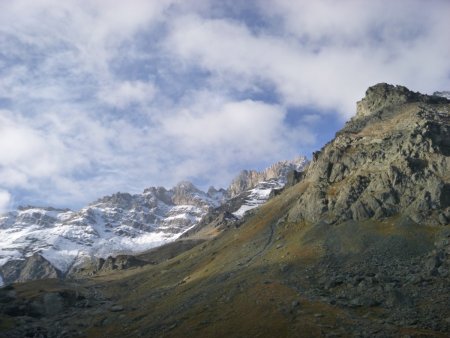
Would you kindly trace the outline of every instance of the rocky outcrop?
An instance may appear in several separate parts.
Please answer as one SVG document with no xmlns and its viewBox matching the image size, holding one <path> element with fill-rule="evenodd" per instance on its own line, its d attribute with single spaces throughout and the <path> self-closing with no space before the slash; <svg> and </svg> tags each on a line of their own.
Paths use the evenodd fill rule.
<svg viewBox="0 0 450 338">
<path fill-rule="evenodd" d="M 31 256 L 23 260 L 10 260 L 0 268 L 0 272 L 3 278 L 4 283 L 7 284 L 18 282 L 23 282 L 29 280 L 33 280 L 51 278 L 58 278 L 62 276 L 62 273 L 57 269 L 48 261 L 39 254 L 36 253 Z"/>
<path fill-rule="evenodd" d="M 255 187 L 259 182 L 268 181 L 272 179 L 283 180 L 283 184 L 286 183 L 287 175 L 293 171 L 301 172 L 307 166 L 308 160 L 303 156 L 299 156 L 293 160 L 287 161 L 280 161 L 261 171 L 251 170 L 244 170 L 239 173 L 237 177 L 233 179 L 228 189 L 230 197 L 234 197 L 246 191 Z"/>
<path fill-rule="evenodd" d="M 446 98 L 450 100 L 450 91 L 437 91 L 432 94 L 435 96 L 437 96 Z"/>
<path fill-rule="evenodd" d="M 450 220 L 449 196 L 450 188 L 450 101 L 442 97 L 430 96 L 412 92 L 404 87 L 379 84 L 368 89 L 365 98 L 359 102 L 357 115 L 349 121 L 343 129 L 336 134 L 336 138 L 315 154 L 302 182 L 308 186 L 289 215 L 290 220 L 304 220 L 315 222 L 322 220 L 333 223 L 349 220 L 380 219 L 400 213 L 408 215 L 414 222 L 432 224 L 448 224 Z"/>
<path fill-rule="evenodd" d="M 207 207 L 212 205 L 208 202 L 209 195 L 198 189 L 190 182 L 186 181 L 182 181 L 175 186 L 172 190 L 173 194 L 171 198 L 172 203 L 176 205 L 194 205 L 198 207 Z"/>
<path fill-rule="evenodd" d="M 409 89 L 403 86 L 396 86 L 384 83 L 381 83 L 368 88 L 365 96 L 361 101 L 357 102 L 357 108 L 356 117 L 360 117 L 369 116 L 382 110 L 385 108 L 392 108 L 409 102 L 436 103 L 445 103 L 446 99 L 437 95 L 430 96 L 415 92 L 410 91 Z"/>
<path fill-rule="evenodd" d="M 98 257 L 94 257 L 85 261 L 83 264 L 79 264 L 74 266 L 68 271 L 64 277 L 71 279 L 76 278 L 90 276 L 98 274 L 106 273 L 133 268 L 141 267 L 150 263 L 135 256 L 131 255 L 118 255 L 114 257 L 109 255 L 107 258 Z"/>
</svg>

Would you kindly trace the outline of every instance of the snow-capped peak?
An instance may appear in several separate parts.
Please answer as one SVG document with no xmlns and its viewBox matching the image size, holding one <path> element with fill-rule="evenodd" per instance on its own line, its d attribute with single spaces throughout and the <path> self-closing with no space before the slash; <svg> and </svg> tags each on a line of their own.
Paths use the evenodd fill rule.
<svg viewBox="0 0 450 338">
<path fill-rule="evenodd" d="M 91 257 L 104 257 L 121 253 L 133 253 L 146 250 L 174 240 L 197 223 L 212 208 L 216 206 L 217 202 L 187 182 L 170 190 L 162 188 L 150 188 L 139 194 L 118 193 L 101 198 L 77 212 L 50 208 L 24 207 L 0 216 L 0 234 L 1 238 L 0 259 L 0 267 L 10 260 L 23 260 L 38 252 L 55 267 L 63 273 L 67 272 L 72 265 Z"/>
<path fill-rule="evenodd" d="M 169 190 L 162 187 L 149 187 L 140 194 L 118 193 L 102 197 L 78 211 L 61 209 L 26 206 L 0 216 L 0 280 L 7 283 L 18 280 L 5 273 L 5 266 L 14 273 L 14 268 L 32 257 L 40 257 L 45 264 L 49 264 L 63 274 L 85 261 L 94 258 L 137 253 L 173 241 L 200 222 L 205 215 L 227 202 L 235 193 L 239 193 L 243 202 L 235 212 L 236 216 L 242 217 L 246 211 L 265 203 L 273 190 L 283 187 L 286 182 L 286 176 L 290 170 L 301 170 L 307 163 L 306 158 L 300 157 L 294 160 L 278 162 L 261 172 L 247 171 L 232 182 L 241 182 L 234 191 L 230 186 L 229 190 L 210 188 L 205 193 L 189 182 L 184 180 Z"/>
<path fill-rule="evenodd" d="M 308 163 L 307 157 L 299 156 L 292 160 L 280 161 L 261 171 L 251 170 L 243 170 L 238 176 L 234 178 L 228 189 L 230 196 L 234 197 L 246 191 L 255 187 L 259 182 L 266 182 L 272 179 L 276 179 L 283 185 L 286 183 L 287 175 L 291 170 L 302 171 Z"/>
<path fill-rule="evenodd" d="M 283 188 L 287 182 L 287 177 L 290 171 L 303 171 L 309 161 L 303 156 L 299 156 L 293 160 L 287 161 L 281 161 L 274 164 L 260 172 L 254 171 L 244 171 L 234 179 L 229 188 L 230 194 L 233 196 L 242 196 L 243 202 L 239 208 L 232 214 L 239 218 L 243 217 L 246 212 L 263 204 L 270 198 L 271 194 L 274 190 Z"/>
</svg>

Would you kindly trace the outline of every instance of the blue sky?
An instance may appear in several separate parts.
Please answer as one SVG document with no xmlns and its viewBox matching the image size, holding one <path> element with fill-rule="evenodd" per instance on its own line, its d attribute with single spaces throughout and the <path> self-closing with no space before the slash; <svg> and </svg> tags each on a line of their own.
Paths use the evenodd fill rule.
<svg viewBox="0 0 450 338">
<path fill-rule="evenodd" d="M 260 169 L 278 160 L 287 159 L 319 149 L 355 112 L 355 102 L 362 98 L 368 86 L 381 82 L 405 85 L 413 90 L 429 93 L 450 88 L 450 1 L 396 1 L 310 1 L 266 0 L 257 1 L 181 0 L 148 1 L 144 0 L 112 1 L 102 0 L 0 0 L 0 210 L 25 204 L 50 205 L 77 208 L 103 195 L 118 191 L 139 192 L 151 185 L 171 187 L 181 180 L 188 179 L 204 188 L 210 185 L 225 187 L 241 168 Z"/>
</svg>

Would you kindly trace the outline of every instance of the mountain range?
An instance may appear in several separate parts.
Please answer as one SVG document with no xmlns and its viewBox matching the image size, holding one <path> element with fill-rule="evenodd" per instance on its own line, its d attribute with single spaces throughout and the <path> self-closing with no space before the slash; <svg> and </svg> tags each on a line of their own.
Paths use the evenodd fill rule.
<svg viewBox="0 0 450 338">
<path fill-rule="evenodd" d="M 269 170 L 265 173 L 242 172 L 227 191 L 197 192 L 196 209 L 183 210 L 183 221 L 174 226 L 179 235 L 176 240 L 135 255 L 104 256 L 63 278 L 46 278 L 11 284 L 0 289 L 0 337 L 448 337 L 450 332 L 450 100 L 441 92 L 431 95 L 414 92 L 405 87 L 381 83 L 368 88 L 364 97 L 357 104 L 356 113 L 332 139 L 313 155 L 310 163 L 299 168 Z M 145 194 L 132 197 L 116 196 L 94 202 L 106 210 L 119 201 L 127 205 L 144 198 Z M 22 267 L 20 271 L 49 270 L 43 248 L 29 258 L 37 263 Z M 129 237 L 141 228 L 127 222 L 122 230 L 118 221 L 115 226 Z M 180 203 L 186 203 L 188 194 L 181 193 Z M 60 216 L 71 212 L 48 210 Z M 5 218 L 14 220 L 22 210 Z M 143 220 L 135 224 L 151 224 Z M 196 210 L 207 210 L 204 215 Z"/>
<path fill-rule="evenodd" d="M 62 277 L 72 273 L 95 260 L 111 256 L 136 254 L 173 241 L 200 222 L 207 214 L 223 205 L 232 198 L 239 202 L 227 208 L 238 218 L 243 217 L 245 212 L 262 204 L 269 198 L 271 191 L 284 187 L 289 171 L 301 171 L 308 162 L 304 156 L 290 161 L 281 161 L 260 172 L 243 170 L 232 182 L 227 190 L 211 188 L 206 192 L 199 190 L 191 183 L 185 181 L 168 190 L 162 187 L 153 187 L 145 189 L 142 194 L 118 193 L 101 198 L 78 211 L 66 209 L 27 207 L 21 207 L 0 217 L 0 279 L 7 283 L 47 277 Z"/>
</svg>

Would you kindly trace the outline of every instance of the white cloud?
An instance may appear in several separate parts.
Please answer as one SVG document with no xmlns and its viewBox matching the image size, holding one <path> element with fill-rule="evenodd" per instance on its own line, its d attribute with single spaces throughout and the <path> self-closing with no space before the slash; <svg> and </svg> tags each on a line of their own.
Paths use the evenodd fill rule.
<svg viewBox="0 0 450 338">
<path fill-rule="evenodd" d="M 184 147 L 191 153 L 201 153 L 207 149 L 213 152 L 220 150 L 222 156 L 228 156 L 227 161 L 234 157 L 235 160 L 244 160 L 248 158 L 260 158 L 275 152 L 281 152 L 283 148 L 287 146 L 291 140 L 284 134 L 289 130 L 284 123 L 285 111 L 279 106 L 250 100 L 238 101 L 231 101 L 212 99 L 205 93 L 201 93 L 197 98 L 199 102 L 187 109 L 182 109 L 175 114 L 161 120 L 164 130 L 170 138 L 175 139 L 180 147 Z M 308 141 L 306 136 L 304 141 Z"/>
<path fill-rule="evenodd" d="M 53 175 L 58 169 L 58 164 L 56 160 L 57 153 L 62 151 L 62 146 L 59 140 L 43 134 L 26 125 L 25 120 L 20 118 L 15 118 L 10 112 L 4 111 L 0 111 L 0 162 L 2 165 L 2 173 L 0 180 L 3 184 L 11 184 L 11 182 L 19 182 L 26 183 L 21 177 L 26 176 L 28 178 Z M 12 177 L 5 175 L 5 172 L 13 173 Z M 33 164 L 30 166 L 29 160 L 33 160 Z"/>
<path fill-rule="evenodd" d="M 305 147 L 315 142 L 315 135 L 305 128 L 301 127 L 292 128 L 285 123 L 287 112 L 282 106 L 247 99 L 239 101 L 207 91 L 190 92 L 189 100 L 183 103 L 170 114 L 161 116 L 159 121 L 160 125 L 159 131 L 165 143 L 170 144 L 170 151 L 174 158 L 178 160 L 176 164 L 170 168 L 174 177 L 200 177 L 209 184 L 226 186 L 236 174 L 237 170 L 254 167 L 255 163 L 270 163 L 282 158 L 291 158 L 299 154 L 301 150 L 297 144 L 301 144 Z M 241 167 L 236 168 L 237 162 Z"/>
<path fill-rule="evenodd" d="M 11 196 L 8 191 L 0 190 L 0 214 L 3 213 L 9 209 L 11 200 Z"/>
<path fill-rule="evenodd" d="M 41 204 L 40 199 L 45 199 L 44 203 L 54 203 L 58 205 L 86 203 L 87 198 L 92 199 L 116 190 L 125 190 L 143 178 L 150 171 L 142 168 L 151 157 L 143 157 L 135 153 L 145 152 L 145 148 L 154 148 L 153 139 L 144 133 L 142 129 L 123 120 L 102 118 L 66 107 L 65 112 L 42 112 L 38 118 L 18 116 L 8 111 L 0 111 L 0 186 L 9 190 L 20 189 L 29 191 L 33 202 Z"/>
<path fill-rule="evenodd" d="M 150 83 L 146 83 L 141 81 L 122 81 L 124 82 L 114 84 L 113 87 L 107 87 L 102 89 L 99 93 L 99 98 L 103 101 L 112 106 L 119 108 L 126 108 L 130 104 L 136 103 L 141 104 L 149 103 L 153 99 L 156 90 L 154 85 Z"/>
<path fill-rule="evenodd" d="M 394 3 L 385 1 L 368 4 L 355 1 L 344 1 L 338 5 L 331 1 L 298 2 L 286 1 L 265 1 L 261 8 L 266 10 L 266 15 L 280 17 L 285 30 L 273 32 L 267 29 L 256 33 L 243 23 L 228 19 L 209 19 L 196 15 L 188 15 L 174 19 L 171 36 L 167 42 L 167 48 L 186 60 L 198 65 L 229 82 L 224 85 L 231 86 L 243 77 L 246 83 L 254 83 L 261 79 L 271 82 L 282 97 L 285 105 L 313 105 L 324 108 L 338 108 L 346 118 L 354 114 L 354 102 L 362 96 L 365 88 L 378 82 L 393 82 L 411 86 L 414 90 L 431 91 L 440 85 L 448 84 L 450 48 L 447 21 L 442 16 L 442 11 L 450 11 L 450 4 L 438 1 L 425 12 L 421 3 L 400 1 Z"/>
<path fill-rule="evenodd" d="M 239 169 L 263 166 L 314 149 L 325 115 L 334 113 L 342 119 L 354 114 L 354 105 L 368 86 L 381 81 L 407 85 L 412 89 L 428 92 L 450 88 L 450 22 L 447 17 L 450 4 L 445 1 L 380 1 L 367 3 L 359 1 L 305 1 L 265 0 L 243 3 L 202 0 L 166 0 L 158 1 L 132 0 L 124 2 L 76 0 L 0 1 L 0 172 L 0 191 L 10 194 L 9 202 L 80 206 L 104 194 L 116 191 L 139 191 L 149 185 L 171 185 L 184 178 L 196 179 L 206 185 L 213 184 L 224 186 Z"/>
</svg>

